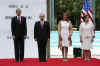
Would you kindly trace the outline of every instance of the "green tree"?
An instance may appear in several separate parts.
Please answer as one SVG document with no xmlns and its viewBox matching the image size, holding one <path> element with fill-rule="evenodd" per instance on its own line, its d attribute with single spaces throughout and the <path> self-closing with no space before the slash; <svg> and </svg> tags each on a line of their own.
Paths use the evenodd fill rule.
<svg viewBox="0 0 100 66">
<path fill-rule="evenodd" d="M 95 7 L 96 11 L 96 15 L 95 17 L 96 21 L 95 19 L 96 25 L 96 30 L 100 30 L 100 0 L 96 0 L 96 9 Z"/>
<path fill-rule="evenodd" d="M 70 15 L 70 19 L 71 19 L 74 26 L 74 27 L 78 27 L 80 23 L 80 13 L 82 9 L 83 3 L 84 0 L 55 0 L 55 19 L 59 20 L 58 21 L 63 18 L 62 17 L 62 16 L 64 12 L 66 12 Z M 57 22 L 56 20 L 55 22 Z"/>
</svg>

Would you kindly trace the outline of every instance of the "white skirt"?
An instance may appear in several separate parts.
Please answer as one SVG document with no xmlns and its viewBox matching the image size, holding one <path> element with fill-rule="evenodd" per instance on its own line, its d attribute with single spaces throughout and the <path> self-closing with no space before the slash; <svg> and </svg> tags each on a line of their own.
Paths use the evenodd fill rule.
<svg viewBox="0 0 100 66">
<path fill-rule="evenodd" d="M 69 47 L 70 46 L 69 43 L 71 43 L 67 40 L 62 40 L 62 47 Z"/>
<path fill-rule="evenodd" d="M 87 50 L 93 49 L 92 48 L 92 41 L 91 43 L 92 38 L 86 38 L 82 41 L 84 42 L 81 44 L 82 49 Z"/>
<path fill-rule="evenodd" d="M 68 32 L 64 31 L 63 29 L 61 33 L 62 40 L 61 44 L 62 42 L 62 47 L 69 47 L 70 46 L 69 42 L 70 43 L 68 39 Z"/>
</svg>

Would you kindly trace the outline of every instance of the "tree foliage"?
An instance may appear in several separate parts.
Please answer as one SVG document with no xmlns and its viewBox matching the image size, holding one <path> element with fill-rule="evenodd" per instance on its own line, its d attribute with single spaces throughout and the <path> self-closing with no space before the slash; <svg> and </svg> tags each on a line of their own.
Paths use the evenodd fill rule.
<svg viewBox="0 0 100 66">
<path fill-rule="evenodd" d="M 96 30 L 100 30 L 100 0 L 96 0 L 95 4 L 96 4 L 95 12 L 96 14 L 95 18 L 96 26 Z"/>
<path fill-rule="evenodd" d="M 55 0 L 55 17 L 58 17 L 56 16 L 63 14 L 61 13 L 68 12 L 70 14 L 76 13 L 80 13 L 81 10 L 83 5 L 83 0 Z"/>
<path fill-rule="evenodd" d="M 67 12 L 70 16 L 70 17 L 72 20 L 73 22 L 74 20 L 73 25 L 79 24 L 80 19 L 79 21 L 79 19 L 81 10 L 82 10 L 83 2 L 85 0 L 55 0 L 55 18 L 59 20 L 60 19 L 62 19 L 62 16 L 64 12 Z M 78 23 L 76 23 L 77 20 Z M 77 18 L 78 16 L 78 19 L 76 19 Z M 74 19 L 75 17 L 75 20 Z"/>
<path fill-rule="evenodd" d="M 84 0 L 54 0 L 55 2 L 55 19 L 58 20 L 54 22 L 56 22 L 60 20 L 61 18 L 62 20 L 62 16 L 64 12 L 67 12 L 70 16 L 70 20 L 71 18 L 72 23 L 74 26 L 75 27 L 79 27 L 80 21 L 80 16 L 83 5 Z M 95 0 L 95 18 L 96 28 L 99 28 L 100 30 L 100 0 Z M 93 4 L 93 6 L 94 6 L 94 5 Z"/>
</svg>

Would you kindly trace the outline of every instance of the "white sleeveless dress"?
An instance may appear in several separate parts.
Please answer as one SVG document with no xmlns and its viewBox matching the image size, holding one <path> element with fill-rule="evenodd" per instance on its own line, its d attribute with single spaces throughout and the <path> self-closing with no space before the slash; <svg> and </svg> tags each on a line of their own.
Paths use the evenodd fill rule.
<svg viewBox="0 0 100 66">
<path fill-rule="evenodd" d="M 62 43 L 62 47 L 69 47 L 70 45 L 69 46 L 70 41 L 68 39 L 69 33 L 69 29 L 70 21 L 66 22 L 68 21 L 61 21 L 61 31 Z"/>
<path fill-rule="evenodd" d="M 92 22 L 87 23 L 87 24 L 84 22 L 80 24 L 80 34 L 82 37 L 82 39 L 83 43 L 81 45 L 82 49 L 88 50 L 92 49 L 92 41 L 91 43 L 92 38 L 94 35 L 94 30 L 95 28 Z"/>
</svg>

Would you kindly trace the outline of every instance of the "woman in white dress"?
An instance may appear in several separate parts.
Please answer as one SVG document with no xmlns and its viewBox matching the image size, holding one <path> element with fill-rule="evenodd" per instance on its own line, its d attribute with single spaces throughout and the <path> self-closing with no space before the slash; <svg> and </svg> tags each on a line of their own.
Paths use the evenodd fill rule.
<svg viewBox="0 0 100 66">
<path fill-rule="evenodd" d="M 64 19 L 60 21 L 58 25 L 58 29 L 59 39 L 59 43 L 58 47 L 62 50 L 62 54 L 65 62 L 66 60 L 67 62 L 68 49 L 68 47 L 72 45 L 72 39 L 71 41 L 72 31 L 72 24 L 70 20 L 68 18 L 68 14 L 64 13 L 63 18 Z"/>
<path fill-rule="evenodd" d="M 94 24 L 93 23 L 89 21 L 89 16 L 87 15 L 85 16 L 84 17 L 84 23 L 83 21 L 80 25 L 80 38 L 81 46 L 83 50 L 83 59 L 86 59 L 84 60 L 89 61 L 91 57 L 91 53 L 90 49 L 92 48 L 92 44 L 95 36 L 94 31 Z"/>
</svg>

